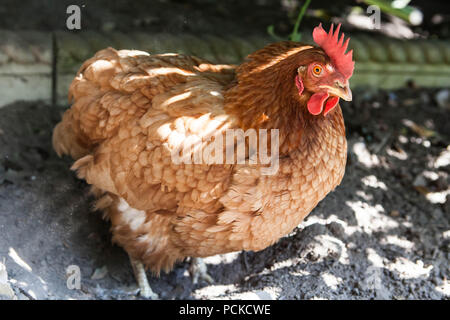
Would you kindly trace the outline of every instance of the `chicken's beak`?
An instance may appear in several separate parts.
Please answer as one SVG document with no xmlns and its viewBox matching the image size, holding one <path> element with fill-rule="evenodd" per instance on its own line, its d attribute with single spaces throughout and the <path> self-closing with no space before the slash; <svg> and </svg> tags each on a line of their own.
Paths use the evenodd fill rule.
<svg viewBox="0 0 450 320">
<path fill-rule="evenodd" d="M 321 86 L 322 88 L 326 88 L 328 93 L 331 95 L 341 98 L 346 101 L 352 101 L 352 93 L 349 84 L 348 80 L 344 83 L 341 83 L 343 82 L 337 80 L 336 82 L 335 80 L 334 86 Z"/>
</svg>

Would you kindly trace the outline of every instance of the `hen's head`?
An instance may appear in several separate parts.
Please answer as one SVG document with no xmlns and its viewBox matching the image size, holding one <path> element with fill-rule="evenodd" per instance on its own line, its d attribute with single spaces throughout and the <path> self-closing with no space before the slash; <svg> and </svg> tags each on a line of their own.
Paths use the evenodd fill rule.
<svg viewBox="0 0 450 320">
<path fill-rule="evenodd" d="M 314 115 L 318 115 L 323 112 L 325 116 L 337 105 L 340 97 L 347 101 L 352 101 L 352 94 L 349 85 L 349 78 L 353 75 L 354 63 L 352 60 L 352 51 L 345 53 L 347 49 L 349 38 L 344 42 L 344 34 L 339 38 L 340 23 L 333 34 L 333 24 L 328 34 L 320 25 L 313 30 L 313 39 L 320 49 L 315 48 L 309 53 L 305 52 L 304 63 L 298 67 L 295 82 L 299 95 L 306 91 L 311 94 L 307 104 L 308 111 Z"/>
</svg>

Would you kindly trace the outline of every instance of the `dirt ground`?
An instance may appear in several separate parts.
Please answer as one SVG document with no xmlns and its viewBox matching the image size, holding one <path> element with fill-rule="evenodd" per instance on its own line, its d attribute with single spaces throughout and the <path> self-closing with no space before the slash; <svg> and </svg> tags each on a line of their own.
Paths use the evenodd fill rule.
<svg viewBox="0 0 450 320">
<path fill-rule="evenodd" d="M 449 299 L 450 218 L 450 111 L 444 107 L 438 107 L 436 97 L 438 90 L 412 88 L 393 92 L 370 90 L 355 90 L 353 103 L 342 103 L 349 145 L 348 163 L 342 184 L 325 198 L 303 223 L 291 234 L 261 252 L 234 253 L 207 258 L 206 263 L 215 282 L 212 286 L 203 282 L 193 286 L 188 271 L 188 262 L 178 264 L 173 271 L 158 278 L 150 278 L 150 286 L 164 299 Z M 88 187 L 71 172 L 69 159 L 59 159 L 51 149 L 51 132 L 66 106 L 51 106 L 41 102 L 18 102 L 0 108 L 0 292 L 5 292 L 2 282 L 6 277 L 1 265 L 4 261 L 12 292 L 17 299 L 137 299 L 135 282 L 127 256 L 122 249 L 112 244 L 108 225 L 97 212 L 91 212 L 92 199 L 88 193 Z M 16 0 L 4 0 L 0 8 L 0 29 L 64 30 L 67 3 L 84 5 L 82 12 L 82 29 L 128 31 L 214 33 L 265 33 L 268 25 L 274 24 L 277 33 L 288 34 L 293 20 L 286 20 L 290 6 L 279 6 L 290 1 L 260 0 L 250 6 L 241 1 L 196 0 L 189 3 L 173 0 L 147 1 L 23 1 L 19 7 Z M 66 268 L 76 265 L 81 270 L 81 290 L 67 289 Z M 319 8 L 330 2 L 323 0 L 312 2 Z M 448 29 L 438 29 L 440 34 L 448 36 Z"/>
<path fill-rule="evenodd" d="M 188 262 L 179 264 L 172 272 L 150 280 L 151 287 L 164 299 L 219 299 L 242 298 L 291 299 L 448 299 L 450 292 L 448 261 L 450 241 L 449 215 L 450 211 L 449 188 L 450 182 L 449 111 L 438 107 L 434 98 L 437 90 L 406 89 L 392 92 L 358 90 L 353 103 L 343 103 L 349 146 L 349 159 L 344 180 L 335 192 L 328 195 L 310 215 L 293 233 L 261 252 L 235 253 L 207 258 L 206 262 L 215 283 L 211 285 L 201 282 L 193 287 L 188 272 Z M 112 245 L 107 223 L 102 220 L 100 214 L 90 212 L 91 201 L 86 184 L 80 181 L 69 171 L 70 160 L 58 158 L 52 150 L 50 140 L 52 128 L 60 117 L 63 107 L 53 107 L 39 102 L 29 103 L 18 102 L 0 109 L 0 260 L 4 259 L 11 286 L 18 299 L 136 299 L 136 288 L 128 258 L 121 248 Z M 68 290 L 66 283 L 66 268 L 71 265 L 79 266 L 81 271 L 81 290 Z"/>
</svg>

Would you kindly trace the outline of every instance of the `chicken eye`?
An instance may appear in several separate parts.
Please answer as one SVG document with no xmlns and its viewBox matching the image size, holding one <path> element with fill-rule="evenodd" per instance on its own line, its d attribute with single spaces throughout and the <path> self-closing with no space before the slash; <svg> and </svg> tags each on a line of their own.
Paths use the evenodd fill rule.
<svg viewBox="0 0 450 320">
<path fill-rule="evenodd" d="M 322 72 L 322 67 L 318 65 L 315 65 L 312 70 L 314 75 L 319 76 Z"/>
</svg>

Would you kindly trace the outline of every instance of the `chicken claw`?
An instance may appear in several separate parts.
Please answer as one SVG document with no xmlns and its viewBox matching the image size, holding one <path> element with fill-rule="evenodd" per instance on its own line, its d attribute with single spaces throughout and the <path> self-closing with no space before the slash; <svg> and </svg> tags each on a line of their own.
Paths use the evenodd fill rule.
<svg viewBox="0 0 450 320">
<path fill-rule="evenodd" d="M 191 258 L 191 264 L 189 270 L 190 274 L 191 274 L 193 285 L 197 284 L 199 279 L 205 280 L 206 282 L 210 284 L 214 283 L 214 281 L 212 277 L 207 273 L 207 267 L 202 258 Z"/>
<path fill-rule="evenodd" d="M 150 299 L 154 300 L 158 300 L 159 296 L 155 293 L 152 290 L 148 282 L 148 280 L 146 274 L 145 269 L 142 263 L 130 257 L 130 260 L 136 280 L 140 290 L 140 295 L 141 297 Z"/>
</svg>

